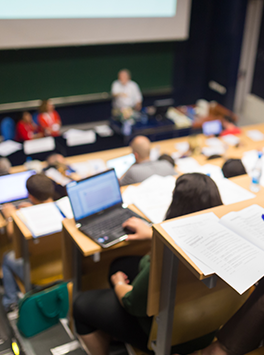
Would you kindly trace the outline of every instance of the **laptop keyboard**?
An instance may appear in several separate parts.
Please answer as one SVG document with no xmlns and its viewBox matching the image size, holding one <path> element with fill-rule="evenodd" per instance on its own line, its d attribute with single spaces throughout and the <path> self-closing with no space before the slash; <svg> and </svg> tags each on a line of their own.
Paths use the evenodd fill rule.
<svg viewBox="0 0 264 355">
<path fill-rule="evenodd" d="M 128 219 L 133 216 L 140 217 L 135 213 L 132 211 L 128 209 L 116 209 L 118 210 L 111 211 L 110 215 L 105 215 L 101 217 L 97 217 L 96 221 L 92 222 L 90 222 L 87 226 L 83 226 L 79 229 L 87 234 L 89 234 L 94 237 L 99 237 L 101 236 L 110 230 L 115 233 L 120 233 L 120 236 L 125 233 L 124 228 L 123 230 L 122 224 Z"/>
</svg>

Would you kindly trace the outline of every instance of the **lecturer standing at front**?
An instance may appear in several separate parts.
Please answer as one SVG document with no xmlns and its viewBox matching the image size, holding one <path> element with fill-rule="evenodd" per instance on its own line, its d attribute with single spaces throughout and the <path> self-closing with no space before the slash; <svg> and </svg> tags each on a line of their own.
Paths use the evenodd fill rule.
<svg viewBox="0 0 264 355">
<path fill-rule="evenodd" d="M 118 80 L 114 81 L 112 85 L 111 92 L 113 99 L 113 108 L 119 110 L 126 108 L 131 108 L 135 110 L 140 111 L 142 106 L 142 95 L 139 87 L 137 83 L 131 80 L 131 75 L 130 71 L 126 69 L 121 69 L 118 74 Z"/>
</svg>

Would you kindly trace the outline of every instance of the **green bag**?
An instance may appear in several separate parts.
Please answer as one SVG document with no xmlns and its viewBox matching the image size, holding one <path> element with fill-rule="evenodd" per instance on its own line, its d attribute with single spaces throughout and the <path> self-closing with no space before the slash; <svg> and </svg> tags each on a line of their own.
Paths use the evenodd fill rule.
<svg viewBox="0 0 264 355">
<path fill-rule="evenodd" d="M 68 313 L 69 305 L 67 283 L 63 282 L 52 287 L 46 288 L 40 292 L 32 291 L 28 292 L 19 303 L 19 318 L 17 324 L 19 331 L 26 337 L 30 337 L 58 323 L 60 318 L 65 318 Z"/>
</svg>

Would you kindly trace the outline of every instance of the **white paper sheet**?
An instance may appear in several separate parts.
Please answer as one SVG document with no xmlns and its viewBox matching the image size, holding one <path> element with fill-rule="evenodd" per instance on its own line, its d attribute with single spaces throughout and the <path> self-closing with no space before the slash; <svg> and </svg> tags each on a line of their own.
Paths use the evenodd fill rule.
<svg viewBox="0 0 264 355">
<path fill-rule="evenodd" d="M 185 173 L 189 173 L 197 172 L 201 171 L 199 170 L 201 166 L 200 165 L 195 159 L 191 157 L 186 157 L 188 158 L 182 158 L 177 160 L 177 168 L 180 172 Z"/>
<path fill-rule="evenodd" d="M 66 141 L 67 146 L 75 146 L 87 144 L 91 144 L 95 142 L 96 140 L 96 135 L 94 131 L 92 130 L 88 130 L 86 131 L 81 131 L 75 134 L 71 134 L 67 136 Z"/>
<path fill-rule="evenodd" d="M 237 146 L 235 145 L 239 144 L 240 140 L 237 136 L 231 134 L 227 134 L 229 135 L 226 135 L 222 137 L 221 137 L 223 141 L 229 145 L 233 146 Z"/>
<path fill-rule="evenodd" d="M 225 178 L 221 179 L 215 179 L 215 181 L 218 187 L 223 203 L 223 204 L 227 205 L 247 200 L 256 197 L 254 194 L 243 188 L 233 182 L 232 182 L 228 179 Z"/>
<path fill-rule="evenodd" d="M 206 139 L 207 140 L 205 142 L 207 146 L 212 147 L 223 147 L 223 142 L 219 139 L 215 137 L 210 138 Z"/>
<path fill-rule="evenodd" d="M 157 175 L 153 175 L 140 184 L 134 191 L 133 202 L 138 209 L 147 217 L 154 223 L 159 223 L 165 219 L 165 215 L 172 200 L 172 193 L 175 187 L 176 178 L 172 176 L 162 177 Z"/>
<path fill-rule="evenodd" d="M 220 156 L 224 155 L 225 151 L 225 148 L 222 146 L 215 146 L 211 147 L 203 147 L 201 151 L 203 155 L 204 154 L 207 158 L 208 157 L 215 155 L 220 155 Z"/>
<path fill-rule="evenodd" d="M 218 217 L 211 217 L 212 213 L 207 213 L 200 216 L 191 217 L 179 220 L 176 220 L 162 224 L 163 229 L 174 239 L 175 243 L 192 254 L 211 268 L 220 277 L 238 292 L 242 294 L 255 283 L 264 275 L 264 252 L 259 249 L 244 239 L 220 224 L 216 219 Z"/>
<path fill-rule="evenodd" d="M 23 208 L 18 211 L 18 216 L 21 214 L 23 217 L 23 221 L 27 226 L 31 232 L 34 237 L 38 237 L 42 236 L 61 231 L 62 229 L 62 223 L 63 217 L 59 210 L 53 202 L 49 203 L 45 203 L 37 205 L 31 207 Z"/>
<path fill-rule="evenodd" d="M 158 159 L 160 155 L 160 146 L 155 146 L 157 147 L 152 148 L 150 152 L 150 160 L 152 161 L 154 161 L 158 160 Z"/>
<path fill-rule="evenodd" d="M 176 143 L 175 146 L 176 149 L 183 154 L 184 153 L 186 153 L 189 149 L 189 143 L 186 141 L 178 143 Z"/>
<path fill-rule="evenodd" d="M 41 152 L 52 151 L 55 149 L 55 141 L 53 137 L 43 137 L 45 138 L 41 138 L 32 140 L 25 141 L 23 144 L 24 148 L 24 153 L 27 155 L 29 155 Z"/>
<path fill-rule="evenodd" d="M 45 175 L 47 176 L 58 184 L 62 185 L 60 186 L 65 186 L 67 184 L 72 181 L 72 180 L 62 175 L 57 169 L 53 168 L 49 168 L 49 169 L 45 171 Z"/>
<path fill-rule="evenodd" d="M 112 129 L 107 125 L 102 125 L 98 126 L 95 126 L 94 129 L 97 134 L 102 137 L 108 137 L 113 135 L 114 133 Z"/>
<path fill-rule="evenodd" d="M 133 204 L 134 198 L 137 188 L 136 186 L 128 186 L 124 192 L 122 194 L 123 203 L 127 205 Z"/>
<path fill-rule="evenodd" d="M 198 172 L 202 173 L 209 176 L 214 180 L 219 180 L 223 178 L 224 178 L 224 176 L 221 168 L 218 166 L 211 164 L 206 164 L 202 166 L 201 166 Z"/>
<path fill-rule="evenodd" d="M 0 144 L 0 155 L 4 157 L 8 156 L 17 151 L 22 149 L 22 144 L 11 140 L 8 140 L 1 143 Z"/>
<path fill-rule="evenodd" d="M 83 130 L 71 128 L 71 129 L 68 130 L 63 133 L 63 138 L 67 139 L 67 138 L 78 135 L 82 134 L 84 132 Z"/>
<path fill-rule="evenodd" d="M 56 204 L 59 208 L 63 214 L 66 218 L 70 219 L 74 218 L 73 213 L 70 202 L 68 196 L 66 196 L 60 199 L 55 202 Z"/>
<path fill-rule="evenodd" d="M 71 164 L 71 168 L 82 178 L 88 177 L 88 176 L 96 174 L 106 170 L 106 166 L 103 160 L 101 159 L 93 159 L 83 162 L 73 163 Z"/>
<path fill-rule="evenodd" d="M 264 222 L 262 216 L 264 213 L 264 208 L 257 205 L 253 205 L 238 212 L 232 212 L 228 214 L 221 218 L 221 223 L 227 227 L 231 230 L 242 236 L 255 245 L 260 248 L 264 251 Z"/>
<path fill-rule="evenodd" d="M 258 130 L 250 130 L 246 132 L 246 134 L 251 140 L 256 141 L 260 141 L 264 140 L 264 134 Z"/>
</svg>

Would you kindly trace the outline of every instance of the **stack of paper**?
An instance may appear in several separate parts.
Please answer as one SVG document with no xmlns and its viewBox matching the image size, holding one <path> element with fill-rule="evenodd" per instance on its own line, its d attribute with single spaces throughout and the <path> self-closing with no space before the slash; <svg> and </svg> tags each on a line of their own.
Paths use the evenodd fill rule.
<svg viewBox="0 0 264 355">
<path fill-rule="evenodd" d="M 264 140 L 264 134 L 258 130 L 250 130 L 246 132 L 247 136 L 254 141 L 260 141 Z"/>
<path fill-rule="evenodd" d="M 61 213 L 57 207 L 56 207 L 55 203 L 51 202 L 52 203 L 45 203 L 26 208 L 22 208 L 16 212 L 20 218 L 25 224 L 31 232 L 34 238 L 58 232 L 62 230 L 62 223 L 63 217 Z"/>
<path fill-rule="evenodd" d="M 72 181 L 72 180 L 62 175 L 57 169 L 53 168 L 49 168 L 49 169 L 45 171 L 45 175 L 47 176 L 58 184 L 62 185 L 60 186 L 65 186 L 67 184 Z"/>
<path fill-rule="evenodd" d="M 72 209 L 68 196 L 66 196 L 60 199 L 55 202 L 57 206 L 66 218 L 70 219 L 74 218 Z"/>
<path fill-rule="evenodd" d="M 165 215 L 172 200 L 172 194 L 175 187 L 175 177 L 171 176 L 163 177 L 156 175 L 154 175 L 144 181 L 138 186 L 132 186 L 128 187 L 123 195 L 123 199 L 126 204 L 133 204 L 147 217 L 154 223 L 158 223 L 164 220 Z"/>
<path fill-rule="evenodd" d="M 74 163 L 71 164 L 71 168 L 81 177 L 79 178 L 85 178 L 92 175 L 99 173 L 105 170 L 106 170 L 106 166 L 103 160 L 101 159 L 91 159 L 93 160 L 88 160 L 84 162 Z"/>
<path fill-rule="evenodd" d="M 88 144 L 94 143 L 96 140 L 96 135 L 94 131 L 92 130 L 88 130 L 86 131 L 74 129 L 71 129 L 69 130 L 63 134 L 63 137 L 66 138 L 66 142 L 67 146 L 74 146 Z"/>
<path fill-rule="evenodd" d="M 23 145 L 24 145 L 24 153 L 27 155 L 35 154 L 41 152 L 51 151 L 55 150 L 55 141 L 53 137 L 44 137 L 46 138 L 42 138 L 31 140 L 25 141 Z"/>
<path fill-rule="evenodd" d="M 15 152 L 22 149 L 22 144 L 11 140 L 8 140 L 1 143 L 0 144 L 0 155 L 5 157 L 10 155 Z"/>
<path fill-rule="evenodd" d="M 114 132 L 113 131 L 108 125 L 102 125 L 94 127 L 95 132 L 99 135 L 99 136 L 104 137 L 112 136 Z"/>
<path fill-rule="evenodd" d="M 224 142 L 232 146 L 235 146 L 239 144 L 240 140 L 237 136 L 230 134 L 223 136 L 222 139 Z"/>
<path fill-rule="evenodd" d="M 204 264 L 206 274 L 210 269 L 214 272 L 238 292 L 241 294 L 263 277 L 264 273 L 264 223 L 262 217 L 264 210 L 261 206 L 253 205 L 239 212 L 232 212 L 223 217 L 219 220 L 213 213 L 207 213 L 192 217 L 166 222 L 161 225 L 179 247 L 183 249 L 194 262 L 199 261 L 197 265 L 203 273 Z"/>
<path fill-rule="evenodd" d="M 254 194 L 243 188 L 228 179 L 224 178 L 222 179 L 215 179 L 216 184 L 218 188 L 224 205 L 227 205 L 235 203 L 244 201 L 256 197 Z"/>
</svg>

